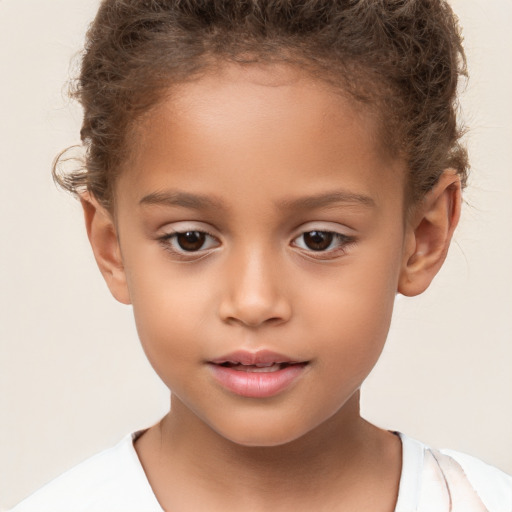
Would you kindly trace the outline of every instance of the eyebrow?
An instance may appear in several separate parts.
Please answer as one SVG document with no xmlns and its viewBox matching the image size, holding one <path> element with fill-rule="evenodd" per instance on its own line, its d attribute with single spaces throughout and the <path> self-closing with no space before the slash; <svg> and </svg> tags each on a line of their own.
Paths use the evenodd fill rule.
<svg viewBox="0 0 512 512">
<path fill-rule="evenodd" d="M 205 195 L 174 191 L 170 191 L 168 192 L 157 192 L 151 193 L 143 197 L 139 202 L 140 205 L 151 205 L 174 206 L 182 207 L 190 209 L 202 210 L 207 209 L 226 209 L 221 201 L 210 196 Z"/>
<path fill-rule="evenodd" d="M 316 209 L 342 203 L 354 204 L 372 208 L 376 206 L 375 201 L 369 196 L 362 194 L 353 193 L 348 191 L 333 191 L 335 192 L 322 193 L 310 196 L 281 200 L 276 204 L 282 210 Z M 223 210 L 227 209 L 222 201 L 209 195 L 195 194 L 177 191 L 167 191 L 165 192 L 157 192 L 151 193 L 143 197 L 139 202 L 140 205 L 151 205 L 176 206 L 190 209 L 201 210 L 212 209 Z"/>
<path fill-rule="evenodd" d="M 343 190 L 318 194 L 310 196 L 293 199 L 286 199 L 279 202 L 280 209 L 315 209 L 330 206 L 339 203 L 344 203 L 361 205 L 367 207 L 375 207 L 376 203 L 370 196 L 362 194 L 354 193 Z"/>
</svg>

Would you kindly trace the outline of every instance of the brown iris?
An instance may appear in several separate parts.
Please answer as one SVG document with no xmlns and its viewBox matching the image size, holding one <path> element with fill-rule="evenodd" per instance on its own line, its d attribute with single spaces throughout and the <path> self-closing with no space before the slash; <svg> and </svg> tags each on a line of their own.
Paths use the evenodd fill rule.
<svg viewBox="0 0 512 512">
<path fill-rule="evenodd" d="M 329 232 L 317 231 L 313 231 L 303 234 L 305 245 L 310 249 L 316 251 L 322 251 L 327 249 L 331 244 L 334 238 L 334 234 Z"/>
<path fill-rule="evenodd" d="M 188 232 L 178 233 L 176 237 L 177 242 L 181 249 L 191 252 L 200 250 L 205 242 L 206 234 L 198 231 L 186 231 Z"/>
</svg>

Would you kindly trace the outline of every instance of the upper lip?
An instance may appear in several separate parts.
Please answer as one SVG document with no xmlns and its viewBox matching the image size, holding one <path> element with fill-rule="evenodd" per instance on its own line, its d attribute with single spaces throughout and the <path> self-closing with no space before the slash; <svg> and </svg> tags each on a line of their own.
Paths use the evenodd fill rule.
<svg viewBox="0 0 512 512">
<path fill-rule="evenodd" d="M 208 361 L 210 363 L 216 364 L 231 363 L 246 365 L 250 365 L 278 363 L 296 363 L 307 362 L 294 359 L 282 354 L 267 350 L 261 350 L 254 352 L 239 350 Z"/>
</svg>

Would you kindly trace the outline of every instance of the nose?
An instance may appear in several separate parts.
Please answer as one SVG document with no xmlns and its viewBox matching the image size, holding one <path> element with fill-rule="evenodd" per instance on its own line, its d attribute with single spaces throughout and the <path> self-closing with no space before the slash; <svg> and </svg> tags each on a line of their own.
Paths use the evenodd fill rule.
<svg viewBox="0 0 512 512">
<path fill-rule="evenodd" d="M 280 324 L 288 321 L 292 314 L 290 300 L 285 288 L 285 283 L 280 278 L 275 257 L 269 250 L 266 254 L 261 250 L 257 251 L 253 249 L 233 256 L 226 266 L 225 280 L 223 286 L 224 290 L 219 309 L 220 317 L 224 322 L 243 325 L 247 327 L 254 328 L 267 324 Z"/>
</svg>

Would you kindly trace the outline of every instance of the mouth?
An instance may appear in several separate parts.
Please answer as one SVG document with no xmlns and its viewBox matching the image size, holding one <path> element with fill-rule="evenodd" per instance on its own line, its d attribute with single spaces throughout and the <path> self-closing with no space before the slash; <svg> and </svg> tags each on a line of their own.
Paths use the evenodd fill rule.
<svg viewBox="0 0 512 512">
<path fill-rule="evenodd" d="M 237 371 L 245 372 L 262 373 L 270 373 L 279 371 L 284 369 L 290 366 L 301 365 L 307 364 L 307 362 L 283 362 L 263 363 L 248 365 L 235 362 L 230 361 L 219 364 L 219 366 Z"/>
<path fill-rule="evenodd" d="M 216 382 L 224 389 L 239 396 L 254 398 L 268 398 L 281 393 L 288 389 L 302 376 L 309 365 L 309 361 L 298 361 L 283 355 L 268 351 L 251 352 L 239 351 L 207 362 Z"/>
<path fill-rule="evenodd" d="M 209 361 L 209 363 L 228 366 L 235 366 L 239 365 L 246 366 L 251 366 L 259 368 L 269 367 L 273 365 L 284 365 L 301 364 L 307 362 L 294 359 L 282 354 L 268 350 L 261 350 L 254 352 L 243 350 L 239 350 Z"/>
</svg>

